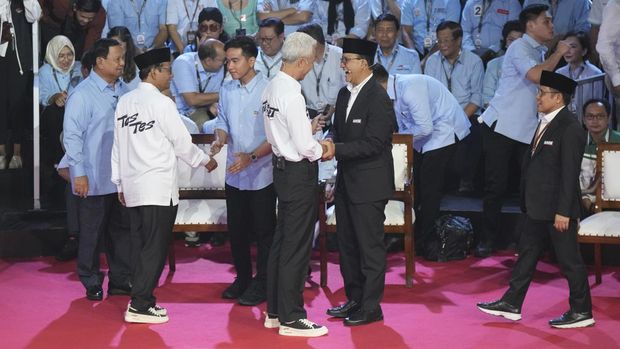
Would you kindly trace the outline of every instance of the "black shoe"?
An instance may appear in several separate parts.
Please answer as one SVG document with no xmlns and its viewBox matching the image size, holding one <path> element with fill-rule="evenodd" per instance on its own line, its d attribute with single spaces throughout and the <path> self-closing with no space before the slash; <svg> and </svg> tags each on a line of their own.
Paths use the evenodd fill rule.
<svg viewBox="0 0 620 349">
<path fill-rule="evenodd" d="M 248 288 L 243 293 L 238 300 L 240 305 L 249 306 L 253 306 L 257 305 L 266 301 L 266 289 L 264 283 L 256 280 L 253 280 Z"/>
<path fill-rule="evenodd" d="M 226 238 L 224 234 L 222 233 L 213 233 L 209 241 L 212 246 L 221 246 L 225 244 L 226 240 Z"/>
<path fill-rule="evenodd" d="M 480 242 L 477 246 L 474 252 L 475 257 L 484 258 L 489 257 L 494 251 L 492 245 L 493 244 Z"/>
<path fill-rule="evenodd" d="M 328 309 L 326 313 L 332 317 L 341 318 L 345 318 L 360 309 L 360 304 L 353 300 L 349 300 L 344 304 L 334 307 Z"/>
<path fill-rule="evenodd" d="M 108 286 L 108 294 L 109 296 L 116 295 L 131 295 L 131 291 L 132 289 L 131 285 L 127 284 L 128 285 L 117 285 L 109 281 Z"/>
<path fill-rule="evenodd" d="M 345 326 L 357 326 L 367 324 L 374 322 L 383 320 L 383 316 L 382 312 L 380 308 L 372 311 L 367 311 L 359 310 L 353 313 L 348 317 L 343 322 Z"/>
<path fill-rule="evenodd" d="M 521 309 L 512 305 L 501 300 L 498 300 L 493 302 L 483 302 L 477 304 L 478 309 L 485 313 L 497 316 L 501 316 L 510 320 L 516 321 L 521 319 Z"/>
<path fill-rule="evenodd" d="M 591 312 L 579 313 L 570 310 L 566 312 L 560 317 L 553 319 L 549 321 L 549 325 L 555 328 L 577 328 L 593 326 L 595 323 L 593 316 Z"/>
<path fill-rule="evenodd" d="M 103 300 L 103 291 L 101 287 L 102 286 L 92 286 L 88 288 L 87 289 L 86 294 L 86 298 L 90 300 L 96 301 L 100 301 Z"/>
<path fill-rule="evenodd" d="M 236 299 L 238 298 L 244 293 L 248 286 L 248 282 L 246 281 L 241 281 L 241 279 L 237 278 L 236 278 L 234 282 L 227 288 L 224 291 L 221 296 L 225 299 Z"/>
<path fill-rule="evenodd" d="M 55 257 L 57 261 L 67 261 L 75 259 L 77 257 L 78 249 L 78 239 L 74 237 L 67 238 L 67 240 L 61 250 Z"/>
</svg>

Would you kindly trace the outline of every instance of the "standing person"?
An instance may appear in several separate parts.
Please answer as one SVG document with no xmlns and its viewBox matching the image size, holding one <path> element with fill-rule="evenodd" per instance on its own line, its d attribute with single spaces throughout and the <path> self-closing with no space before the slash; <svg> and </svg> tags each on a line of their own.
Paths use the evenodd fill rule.
<svg viewBox="0 0 620 349">
<path fill-rule="evenodd" d="M 40 18 L 41 8 L 36 0 L 0 0 L 0 75 L 4 81 L 0 85 L 0 170 L 7 169 L 16 169 L 22 167 L 21 144 L 25 131 L 24 120 L 33 115 L 28 111 L 29 99 L 32 94 L 30 89 L 32 85 L 32 23 Z M 9 134 L 13 143 L 12 156 L 9 162 L 8 153 L 6 146 L 9 141 Z"/>
<path fill-rule="evenodd" d="M 340 263 L 347 299 L 345 304 L 328 309 L 327 315 L 344 319 L 344 326 L 356 326 L 382 320 L 383 315 L 380 303 L 384 293 L 386 261 L 386 248 L 384 244 L 384 210 L 388 200 L 394 194 L 394 171 L 392 153 L 392 133 L 398 129 L 392 103 L 386 91 L 373 76 L 372 67 L 378 44 L 365 40 L 345 38 L 343 42 L 343 56 L 340 66 L 346 73 L 347 86 L 341 89 L 337 99 L 333 129 L 333 143 L 327 142 L 329 153 L 333 153 L 338 163 L 335 194 L 338 245 L 340 249 Z"/>
<path fill-rule="evenodd" d="M 261 98 L 263 107 L 265 130 L 268 142 L 272 145 L 273 157 L 273 175 L 274 185 L 278 199 L 278 213 L 276 230 L 269 255 L 267 277 L 267 310 L 264 324 L 266 328 L 279 328 L 279 334 L 286 336 L 319 337 L 328 333 L 328 329 L 309 320 L 303 304 L 303 287 L 308 268 L 315 223 L 317 218 L 318 172 L 317 160 L 326 155 L 327 147 L 318 143 L 312 136 L 313 126 L 307 116 L 306 105 L 299 83 L 312 68 L 315 57 L 316 41 L 306 34 L 298 32 L 290 35 L 286 40 L 282 48 L 283 67 L 267 86 Z"/>
<path fill-rule="evenodd" d="M 237 275 L 235 281 L 223 292 L 222 297 L 226 299 L 237 299 L 241 305 L 256 305 L 266 301 L 267 262 L 276 224 L 276 195 L 273 186 L 273 171 L 271 155 L 271 147 L 266 138 L 263 120 L 260 116 L 262 112 L 261 95 L 270 80 L 253 70 L 258 50 L 252 38 L 245 36 L 239 36 L 226 43 L 225 47 L 228 70 L 234 80 L 225 82 L 221 89 L 218 116 L 215 126 L 216 139 L 211 146 L 212 155 L 218 154 L 224 144 L 228 144 L 227 152 L 226 191 L 226 203 L 232 255 Z M 250 249 L 252 231 L 256 234 L 257 250 L 256 275 L 252 279 L 252 267 Z"/>
<path fill-rule="evenodd" d="M 131 292 L 130 275 L 130 246 L 128 212 L 117 200 L 117 188 L 111 180 L 111 153 L 113 141 L 114 113 L 119 98 L 129 90 L 120 79 L 124 66 L 124 53 L 122 47 L 115 39 L 101 39 L 94 43 L 92 51 L 95 58 L 95 64 L 90 75 L 70 93 L 66 105 L 63 128 L 63 140 L 69 164 L 73 193 L 79 197 L 79 216 L 80 230 L 77 268 L 79 277 L 86 290 L 86 297 L 91 300 L 103 300 L 102 282 L 105 275 L 100 271 L 99 257 L 100 241 L 105 241 L 109 272 L 108 295 L 118 294 L 127 295 Z"/>
<path fill-rule="evenodd" d="M 463 49 L 471 51 L 485 49 L 489 49 L 497 53 L 502 49 L 501 41 L 502 39 L 502 29 L 507 21 L 516 20 L 522 8 L 519 0 L 468 0 L 464 6 L 461 18 L 461 25 L 463 29 Z"/>
<path fill-rule="evenodd" d="M 112 181 L 118 188 L 118 201 L 128 208 L 131 231 L 132 256 L 131 301 L 125 313 L 125 321 L 135 323 L 161 323 L 169 320 L 165 309 L 157 305 L 153 292 L 163 271 L 179 201 L 176 171 L 177 157 L 193 167 L 204 166 L 211 172 L 218 164 L 191 141 L 191 137 L 180 118 L 172 100 L 160 92 L 169 88 L 171 77 L 170 52 L 168 48 L 160 48 L 135 56 L 142 81 L 137 88 L 120 99 L 114 118 L 114 142 L 111 155 Z"/>
<path fill-rule="evenodd" d="M 553 26 L 551 16 L 546 5 L 532 5 L 523 9 L 519 17 L 521 27 L 525 29 L 525 34 L 510 45 L 505 56 L 498 88 L 488 107 L 479 119 L 483 123 L 481 130 L 483 141 L 483 151 L 485 162 L 485 183 L 483 205 L 482 230 L 479 243 L 474 254 L 479 257 L 487 257 L 492 253 L 499 234 L 501 210 L 508 182 L 511 155 L 515 154 L 516 159 L 520 162 L 536 129 L 536 87 L 543 70 L 552 71 L 569 48 L 568 44 L 562 41 L 558 43 L 556 51 L 543 61 L 546 50 L 544 43 L 553 38 Z"/>
<path fill-rule="evenodd" d="M 513 269 L 508 289 L 500 300 L 487 303 L 478 303 L 478 308 L 485 313 L 503 317 L 515 321 L 521 319 L 521 308 L 535 270 L 540 255 L 550 239 L 562 272 L 568 282 L 570 293 L 569 299 L 570 309 L 561 316 L 549 321 L 550 326 L 557 328 L 574 328 L 592 326 L 595 322 L 592 315 L 592 306 L 586 268 L 582 260 L 577 239 L 580 211 L 579 172 L 586 141 L 583 129 L 572 113 L 566 107 L 576 86 L 576 82 L 560 74 L 543 71 L 540 80 L 540 87 L 537 94 L 537 108 L 540 115 L 540 121 L 535 135 L 525 156 L 522 169 L 523 177 L 523 185 L 521 189 L 521 207 L 526 216 L 525 224 L 519 243 L 519 257 Z"/>
</svg>

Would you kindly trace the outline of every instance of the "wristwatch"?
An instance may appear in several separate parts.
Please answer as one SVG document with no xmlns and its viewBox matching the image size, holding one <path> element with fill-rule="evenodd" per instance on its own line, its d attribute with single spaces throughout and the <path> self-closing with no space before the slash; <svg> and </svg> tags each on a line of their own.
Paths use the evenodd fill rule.
<svg viewBox="0 0 620 349">
<path fill-rule="evenodd" d="M 253 161 L 256 161 L 258 158 L 256 154 L 252 152 L 250 155 L 250 159 Z"/>
</svg>

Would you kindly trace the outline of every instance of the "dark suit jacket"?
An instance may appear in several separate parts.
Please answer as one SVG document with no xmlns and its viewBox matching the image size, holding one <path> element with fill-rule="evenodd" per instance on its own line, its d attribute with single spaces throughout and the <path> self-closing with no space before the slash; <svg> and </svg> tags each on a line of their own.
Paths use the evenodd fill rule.
<svg viewBox="0 0 620 349">
<path fill-rule="evenodd" d="M 349 116 L 345 121 L 350 92 L 345 86 L 339 92 L 336 104 L 332 137 L 336 145 L 337 173 L 337 194 L 346 194 L 352 202 L 357 203 L 371 202 L 388 199 L 394 194 L 394 172 L 392 154 L 392 135 L 397 129 L 396 119 L 392 103 L 383 87 L 377 83 L 373 76 L 363 87 L 359 93 L 351 109 Z"/>
<path fill-rule="evenodd" d="M 582 158 L 585 148 L 586 139 L 584 130 L 574 115 L 564 107 L 549 124 L 532 155 L 533 140 L 525 156 L 522 167 L 521 200 L 522 209 L 531 219 L 553 221 L 556 214 L 575 219 L 580 217 L 580 197 L 579 176 Z"/>
</svg>

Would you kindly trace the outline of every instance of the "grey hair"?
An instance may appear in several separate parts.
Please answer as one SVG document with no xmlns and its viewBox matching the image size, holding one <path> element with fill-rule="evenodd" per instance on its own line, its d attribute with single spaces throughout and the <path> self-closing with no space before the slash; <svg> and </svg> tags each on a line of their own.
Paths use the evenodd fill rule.
<svg viewBox="0 0 620 349">
<path fill-rule="evenodd" d="M 294 32 L 286 37 L 285 41 L 281 49 L 282 59 L 285 62 L 291 63 L 299 59 L 303 58 L 314 57 L 317 41 L 307 34 L 300 32 Z"/>
</svg>

